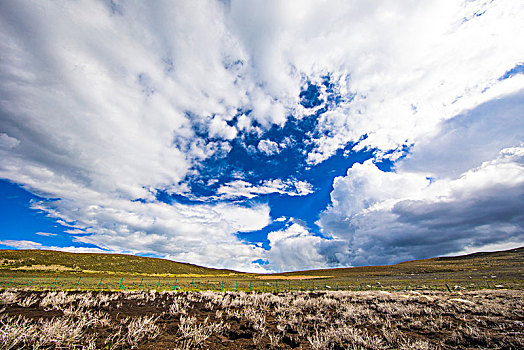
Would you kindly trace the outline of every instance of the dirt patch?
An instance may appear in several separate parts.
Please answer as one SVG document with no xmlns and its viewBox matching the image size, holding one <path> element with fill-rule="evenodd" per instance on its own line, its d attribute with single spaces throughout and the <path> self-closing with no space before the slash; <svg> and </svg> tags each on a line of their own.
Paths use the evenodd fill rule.
<svg viewBox="0 0 524 350">
<path fill-rule="evenodd" d="M 69 271 L 80 271 L 80 269 L 78 268 L 73 268 L 61 265 L 32 265 L 28 266 L 22 266 L 14 268 L 11 269 L 13 270 L 30 271 L 58 271 L 62 272 Z"/>
<path fill-rule="evenodd" d="M 328 279 L 334 277 L 332 276 L 325 276 L 305 275 L 295 275 L 289 276 L 269 275 L 260 275 L 255 277 L 255 278 L 263 280 L 301 280 L 322 279 Z"/>
</svg>

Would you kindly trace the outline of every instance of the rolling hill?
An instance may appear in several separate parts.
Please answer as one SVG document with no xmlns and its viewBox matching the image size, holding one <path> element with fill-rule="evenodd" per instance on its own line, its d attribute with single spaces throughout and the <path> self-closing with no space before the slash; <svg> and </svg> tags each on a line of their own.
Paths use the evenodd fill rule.
<svg viewBox="0 0 524 350">
<path fill-rule="evenodd" d="M 445 281 L 461 280 L 482 281 L 512 281 L 512 284 L 521 286 L 524 282 L 524 247 L 504 251 L 476 253 L 462 256 L 440 257 L 402 262 L 394 265 L 374 266 L 369 266 L 289 272 L 273 275 L 282 277 L 298 275 L 305 276 L 328 276 L 333 280 L 355 281 L 359 280 L 368 281 L 390 281 L 409 280 L 430 281 L 434 280 Z"/>
<path fill-rule="evenodd" d="M 230 270 L 209 268 L 162 259 L 120 254 L 72 253 L 44 250 L 0 250 L 0 273 L 46 273 L 75 274 L 82 273 L 112 275 L 134 275 L 165 276 L 182 275 L 200 277 L 206 276 L 213 277 L 223 276 L 238 279 L 298 279 L 319 279 L 344 282 L 403 281 L 416 280 L 425 281 L 438 280 L 442 281 L 449 280 L 511 280 L 517 285 L 524 283 L 524 247 L 506 251 L 479 253 L 453 257 L 441 257 L 403 262 L 395 265 L 355 267 L 288 272 L 275 274 L 255 275 Z"/>
<path fill-rule="evenodd" d="M 186 263 L 175 262 L 170 260 L 121 254 L 77 253 L 71 253 L 47 250 L 0 250 L 0 271 L 21 271 L 76 273 L 129 274 L 158 275 L 192 274 L 197 275 L 239 275 L 239 272 L 229 270 L 208 268 Z"/>
</svg>

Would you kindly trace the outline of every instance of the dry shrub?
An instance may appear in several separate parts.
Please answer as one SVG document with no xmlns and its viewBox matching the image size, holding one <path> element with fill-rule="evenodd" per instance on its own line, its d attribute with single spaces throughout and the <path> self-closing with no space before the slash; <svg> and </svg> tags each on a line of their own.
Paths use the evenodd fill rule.
<svg viewBox="0 0 524 350">
<path fill-rule="evenodd" d="M 187 316 L 181 316 L 179 328 L 181 335 L 179 342 L 183 349 L 187 349 L 200 348 L 204 346 L 204 342 L 214 333 L 222 333 L 225 328 L 222 321 L 215 323 L 209 322 L 209 318 L 205 318 L 204 322 L 198 323 L 197 322 L 195 317 Z"/>
<path fill-rule="evenodd" d="M 136 348 L 148 340 L 157 339 L 163 332 L 158 320 L 171 323 L 178 329 L 173 342 L 175 346 L 186 349 L 211 347 L 216 334 L 231 335 L 249 332 L 255 347 L 287 348 L 289 343 L 298 348 L 329 349 L 423 349 L 468 347 L 479 348 L 491 347 L 513 349 L 524 348 L 524 337 L 522 333 L 524 314 L 522 291 L 430 292 L 348 292 L 344 291 L 280 293 L 210 292 L 186 293 L 164 292 L 71 293 L 54 291 L 34 294 L 10 290 L 0 293 L 0 343 L 1 349 L 67 349 L 76 347 L 91 348 L 105 346 L 109 349 Z M 33 319 L 8 315 L 22 307 L 33 312 L 36 304 L 45 310 L 56 310 L 60 316 L 50 319 Z M 129 305 L 141 306 L 149 303 L 161 309 L 142 317 L 121 317 Z M 106 339 L 97 333 L 104 327 L 111 334 Z M 199 318 L 199 310 L 209 316 Z"/>
<path fill-rule="evenodd" d="M 17 303 L 17 302 L 19 298 L 19 294 L 10 290 L 5 290 L 4 292 L 0 293 L 0 305 L 9 305 Z"/>
<path fill-rule="evenodd" d="M 94 336 L 88 336 L 85 332 L 87 323 L 85 318 L 79 319 L 74 319 L 70 317 L 54 318 L 47 320 L 41 319 L 35 322 L 21 316 L 14 318 L 9 318 L 4 315 L 0 320 L 2 327 L 0 334 L 0 344 L 2 349 L 18 349 L 29 348 L 33 349 L 60 348 L 71 349 L 77 347 L 83 347 L 83 349 L 95 349 L 95 341 Z"/>
</svg>

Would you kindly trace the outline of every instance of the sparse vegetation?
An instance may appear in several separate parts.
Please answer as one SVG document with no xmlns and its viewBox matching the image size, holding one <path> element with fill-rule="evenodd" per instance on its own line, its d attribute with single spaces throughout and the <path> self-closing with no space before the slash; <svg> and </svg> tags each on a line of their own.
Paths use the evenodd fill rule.
<svg viewBox="0 0 524 350">
<path fill-rule="evenodd" d="M 216 292 L 197 292 L 189 293 L 144 291 L 102 292 L 5 290 L 0 295 L 0 348 L 5 349 L 228 349 L 264 348 L 269 349 L 469 349 L 519 349 L 524 348 L 524 292 L 516 290 L 487 290 L 449 293 L 436 291 L 389 292 L 381 291 L 354 292 L 340 291 L 276 293 Z"/>
<path fill-rule="evenodd" d="M 288 273 L 259 275 L 225 270 L 217 270 L 160 259 L 145 258 L 128 255 L 106 254 L 78 254 L 49 251 L 21 250 L 20 251 L 0 250 L 0 257 L 4 263 L 0 267 L 0 288 L 30 288 L 40 290 L 48 289 L 115 290 L 125 289 L 130 290 L 144 289 L 167 290 L 178 289 L 192 291 L 212 290 L 217 291 L 250 291 L 267 292 L 319 290 L 389 290 L 438 289 L 442 290 L 503 289 L 523 289 L 524 247 L 503 252 L 481 253 L 458 257 L 450 257 L 411 261 L 389 266 L 373 266 L 293 272 Z"/>
</svg>

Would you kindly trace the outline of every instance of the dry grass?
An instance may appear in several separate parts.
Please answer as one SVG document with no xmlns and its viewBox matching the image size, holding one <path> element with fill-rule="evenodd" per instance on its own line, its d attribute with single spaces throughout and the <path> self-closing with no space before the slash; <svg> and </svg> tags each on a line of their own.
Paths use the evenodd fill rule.
<svg viewBox="0 0 524 350">
<path fill-rule="evenodd" d="M 506 290 L 444 293 L 432 291 L 410 292 L 301 292 L 274 294 L 270 293 L 216 292 L 184 293 L 150 291 L 106 293 L 84 292 L 36 292 L 8 290 L 0 293 L 0 349 L 193 349 L 197 348 L 216 349 L 266 348 L 271 349 L 299 348 L 304 349 L 524 349 L 524 292 Z"/>
</svg>

